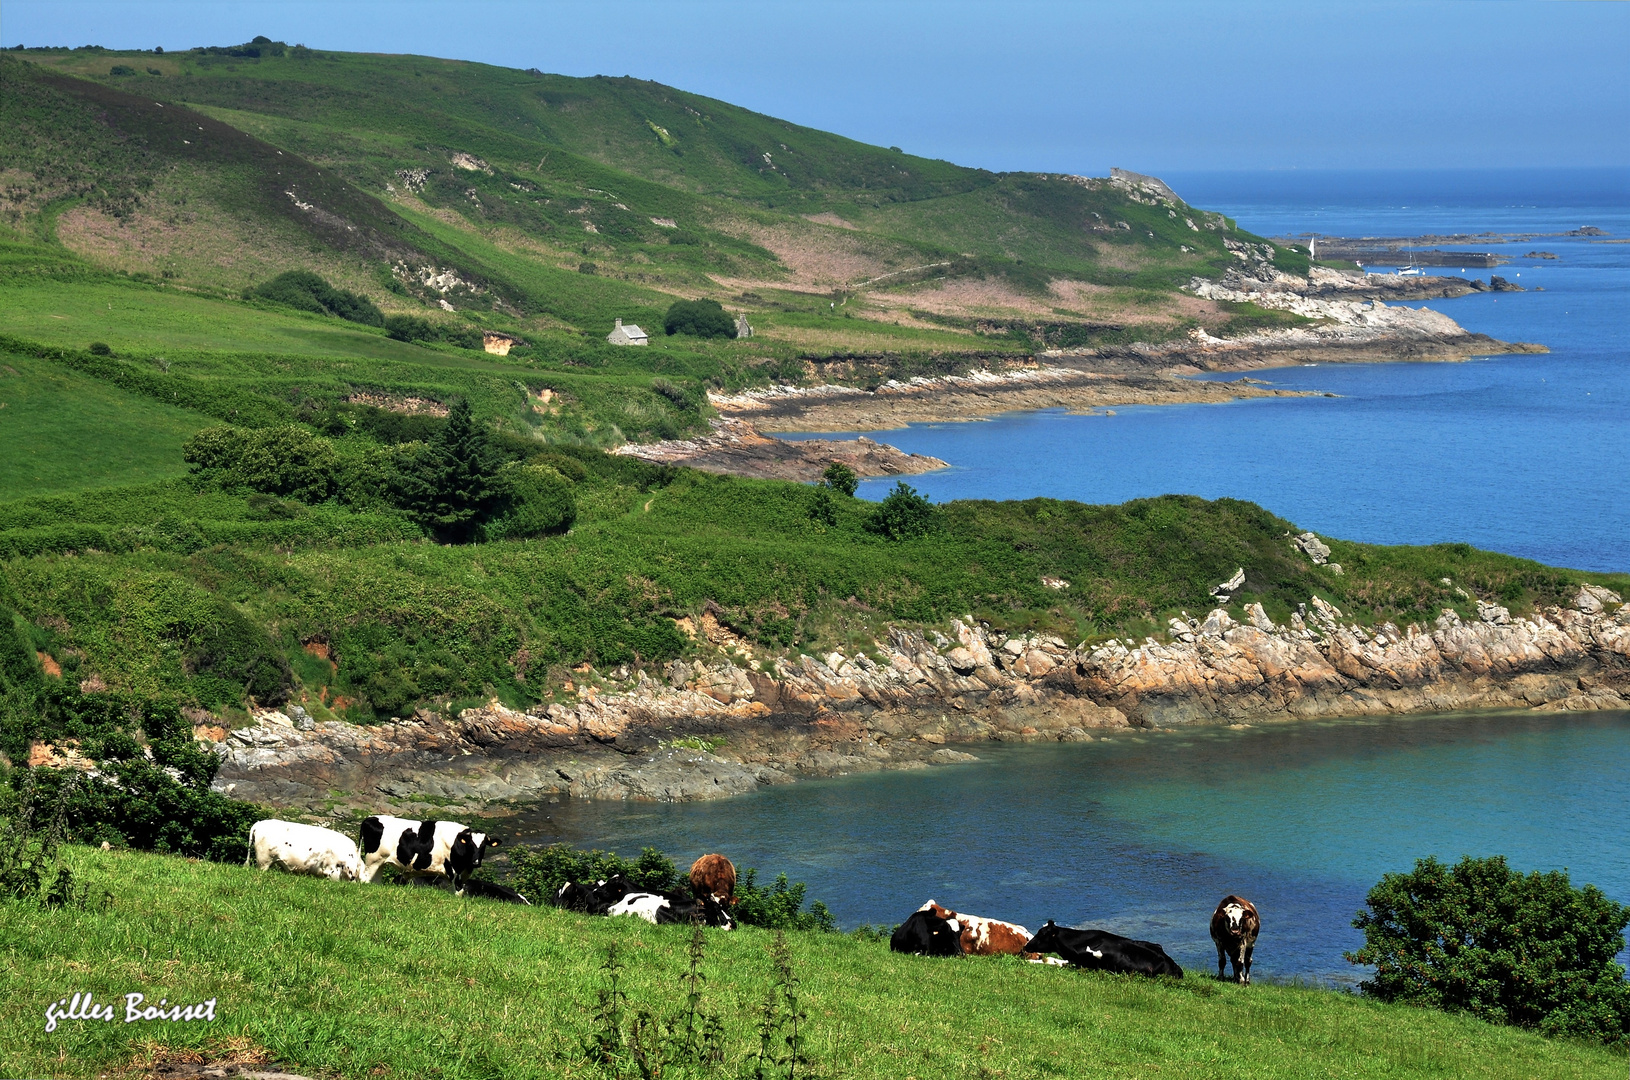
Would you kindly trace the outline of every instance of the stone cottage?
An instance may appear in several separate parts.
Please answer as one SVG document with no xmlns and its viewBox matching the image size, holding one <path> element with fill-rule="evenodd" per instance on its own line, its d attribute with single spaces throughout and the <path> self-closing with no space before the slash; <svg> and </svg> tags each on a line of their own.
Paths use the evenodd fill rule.
<svg viewBox="0 0 1630 1080">
<path fill-rule="evenodd" d="M 607 338 L 609 343 L 620 345 L 649 345 L 648 336 L 639 326 L 632 324 L 624 324 L 622 320 L 618 318 L 612 331 Z"/>
</svg>

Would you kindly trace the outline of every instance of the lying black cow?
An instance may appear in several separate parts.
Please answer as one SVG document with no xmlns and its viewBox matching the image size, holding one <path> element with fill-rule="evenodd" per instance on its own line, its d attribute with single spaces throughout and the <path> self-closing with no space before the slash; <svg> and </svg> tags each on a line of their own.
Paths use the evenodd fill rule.
<svg viewBox="0 0 1630 1080">
<path fill-rule="evenodd" d="M 1155 976 L 1166 975 L 1181 978 L 1184 971 L 1155 943 L 1127 938 L 1101 930 L 1060 927 L 1051 920 L 1024 946 L 1025 953 L 1055 953 L 1073 966 L 1085 969 Z"/>
<path fill-rule="evenodd" d="M 620 874 L 609 879 L 583 883 L 568 881 L 557 890 L 553 900 L 554 905 L 564 909 L 587 914 L 606 915 L 611 907 L 631 893 L 640 891 Z"/>
<path fill-rule="evenodd" d="M 497 883 L 471 878 L 464 883 L 463 895 L 486 898 L 503 902 L 530 906 L 531 902 L 523 895 L 514 889 Z"/>
<path fill-rule="evenodd" d="M 963 954 L 960 933 L 961 927 L 957 922 L 938 917 L 930 911 L 916 911 L 896 929 L 891 937 L 890 948 L 895 952 L 928 956 L 958 956 Z"/>
</svg>

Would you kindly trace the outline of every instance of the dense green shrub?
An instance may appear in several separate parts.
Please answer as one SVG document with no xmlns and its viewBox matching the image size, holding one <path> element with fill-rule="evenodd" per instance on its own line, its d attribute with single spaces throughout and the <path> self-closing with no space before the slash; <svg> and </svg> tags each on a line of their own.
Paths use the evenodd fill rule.
<svg viewBox="0 0 1630 1080">
<path fill-rule="evenodd" d="M 111 355 L 111 349 L 109 345 L 103 342 L 92 342 L 89 346 L 88 350 L 92 355 L 105 357 Z"/>
<path fill-rule="evenodd" d="M 201 703 L 211 707 L 227 704 L 240 704 L 246 695 L 263 704 L 279 704 L 288 699 L 293 679 L 288 663 L 274 645 L 265 629 L 251 621 L 225 599 L 213 596 L 210 616 L 189 629 L 184 645 L 184 664 L 192 679 L 192 691 Z"/>
<path fill-rule="evenodd" d="M 91 779 L 73 770 L 15 769 L 8 780 L 11 798 L 28 800 L 36 821 L 62 814 L 68 839 L 93 844 L 102 842 L 241 863 L 245 855 L 248 828 L 255 820 L 272 815 L 265 808 L 232 800 L 210 790 L 220 760 L 193 740 L 191 725 L 173 703 L 105 694 L 84 694 L 72 687 L 59 684 L 42 687 L 23 710 L 8 709 L 0 718 L 0 747 L 15 758 L 25 756 L 30 742 L 38 738 L 61 745 L 72 740 L 83 754 L 97 762 L 101 777 Z"/>
<path fill-rule="evenodd" d="M 332 286 L 317 274 L 303 270 L 291 270 L 249 290 L 250 294 L 295 308 L 320 314 L 331 314 L 346 320 L 372 326 L 385 326 L 385 317 L 378 307 L 365 296 Z"/>
<path fill-rule="evenodd" d="M 898 481 L 895 487 L 878 506 L 867 525 L 869 530 L 896 541 L 920 537 L 931 531 L 938 522 L 938 510 L 932 503 L 903 481 Z"/>
<path fill-rule="evenodd" d="M 41 677 L 41 670 L 33 644 L 22 622 L 9 607 L 0 604 L 0 694 L 34 685 Z"/>
<path fill-rule="evenodd" d="M 227 487 L 244 487 L 267 494 L 298 498 L 309 503 L 327 498 L 332 492 L 337 461 L 331 443 L 299 426 L 289 425 L 252 431 L 224 426 L 202 429 L 183 446 L 183 457 L 198 473 Z"/>
<path fill-rule="evenodd" d="M 803 882 L 789 883 L 785 873 L 781 873 L 768 885 L 758 885 L 756 868 L 744 867 L 739 875 L 735 891 L 736 903 L 731 909 L 733 916 L 743 924 L 769 929 L 835 932 L 837 928 L 835 917 L 821 900 L 811 901 L 807 911 L 803 909 L 807 888 Z"/>
<path fill-rule="evenodd" d="M 659 892 L 671 890 L 688 883 L 680 874 L 671 859 L 655 848 L 645 847 L 637 858 L 630 860 L 608 851 L 575 849 L 565 844 L 554 844 L 545 847 L 515 852 L 511 860 L 513 871 L 509 884 L 535 902 L 550 902 L 562 885 L 569 881 L 592 882 L 621 875 L 640 889 Z"/>
<path fill-rule="evenodd" d="M 848 466 L 839 462 L 831 462 L 822 473 L 822 486 L 846 496 L 853 497 L 858 489 L 859 480 L 857 474 Z"/>
<path fill-rule="evenodd" d="M 446 423 L 423 447 L 400 463 L 394 487 L 396 503 L 444 542 L 463 543 L 477 538 L 485 521 L 504 504 L 505 493 L 498 477 L 500 461 L 484 429 L 473 422 L 468 402 L 461 398 L 453 403 Z"/>
<path fill-rule="evenodd" d="M 483 348 L 483 336 L 481 330 L 471 327 L 444 326 L 412 315 L 394 314 L 385 318 L 383 324 L 389 337 L 406 342 L 443 342 L 463 348 L 478 349 Z"/>
<path fill-rule="evenodd" d="M 1614 958 L 1625 946 L 1623 931 L 1630 922 L 1630 907 L 1614 902 L 1593 885 L 1573 889 L 1565 872 L 1523 874 L 1508 868 L 1504 857 L 1466 858 L 1450 868 L 1433 857 L 1418 861 L 1413 872 L 1388 874 L 1366 895 L 1367 911 L 1360 911 L 1352 924 L 1365 933 L 1364 947 L 1346 955 L 1350 962 L 1375 966 L 1374 976 L 1360 984 L 1363 992 L 1381 999 L 1469 1013 L 1487 1021 L 1536 1028 L 1545 1033 L 1621 1043 L 1630 1038 L 1630 984 Z"/>
<path fill-rule="evenodd" d="M 736 330 L 735 321 L 717 300 L 700 299 L 691 301 L 677 301 L 669 307 L 664 319 L 664 329 L 668 335 L 683 334 L 706 338 L 734 338 Z"/>
<path fill-rule="evenodd" d="M 486 528 L 488 539 L 529 539 L 568 531 L 577 517 L 577 509 L 570 482 L 550 465 L 538 463 L 506 467 L 499 478 L 506 504 L 504 514 Z"/>
</svg>

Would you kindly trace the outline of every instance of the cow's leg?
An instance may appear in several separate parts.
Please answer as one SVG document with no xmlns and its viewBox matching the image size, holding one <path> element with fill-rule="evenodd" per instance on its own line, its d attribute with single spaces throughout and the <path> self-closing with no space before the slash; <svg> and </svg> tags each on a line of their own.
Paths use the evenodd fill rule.
<svg viewBox="0 0 1630 1080">
<path fill-rule="evenodd" d="M 1218 969 L 1218 980 L 1226 979 L 1226 968 L 1228 960 L 1227 952 L 1221 943 L 1217 943 Z"/>
<path fill-rule="evenodd" d="M 1243 983 L 1248 985 L 1250 982 L 1250 972 L 1254 950 L 1254 941 L 1250 941 L 1245 943 L 1243 950 L 1244 964 Z"/>
</svg>

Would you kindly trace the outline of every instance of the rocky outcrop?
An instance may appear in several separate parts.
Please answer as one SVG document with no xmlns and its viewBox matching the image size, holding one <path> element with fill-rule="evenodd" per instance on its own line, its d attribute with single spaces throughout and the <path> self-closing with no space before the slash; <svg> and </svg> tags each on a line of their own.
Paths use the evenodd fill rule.
<svg viewBox="0 0 1630 1080">
<path fill-rule="evenodd" d="M 1010 636 L 954 619 L 950 635 L 897 628 L 865 651 L 737 663 L 675 662 L 657 673 L 634 671 L 602 692 L 586 686 L 579 699 L 518 711 L 493 701 L 450 718 L 431 713 L 375 726 L 302 722 L 286 713 L 266 712 L 216 745 L 223 760 L 216 786 L 241 798 L 316 809 L 340 798 L 362 809 L 428 812 L 449 806 L 488 812 L 549 797 L 678 800 L 724 798 L 798 777 L 955 764 L 975 756 L 951 746 L 986 741 L 1084 741 L 1105 730 L 1195 723 L 1482 708 L 1598 709 L 1630 707 L 1630 608 L 1605 587 L 1584 586 L 1570 604 L 1515 618 L 1502 606 L 1479 602 L 1474 621 L 1446 608 L 1432 626 L 1360 626 L 1317 596 L 1280 626 L 1254 603 L 1239 623 L 1225 609 L 1171 620 L 1165 640 L 1115 640 L 1077 648 L 1046 634 Z"/>
<path fill-rule="evenodd" d="M 710 433 L 696 438 L 645 444 L 626 444 L 611 452 L 658 463 L 684 465 L 710 472 L 808 482 L 818 481 L 828 466 L 836 462 L 847 466 L 861 477 L 917 474 L 947 468 L 947 463 L 937 458 L 901 451 L 893 446 L 864 437 L 842 440 L 817 439 L 790 441 L 763 436 L 750 422 L 728 416 L 713 418 Z"/>
</svg>

